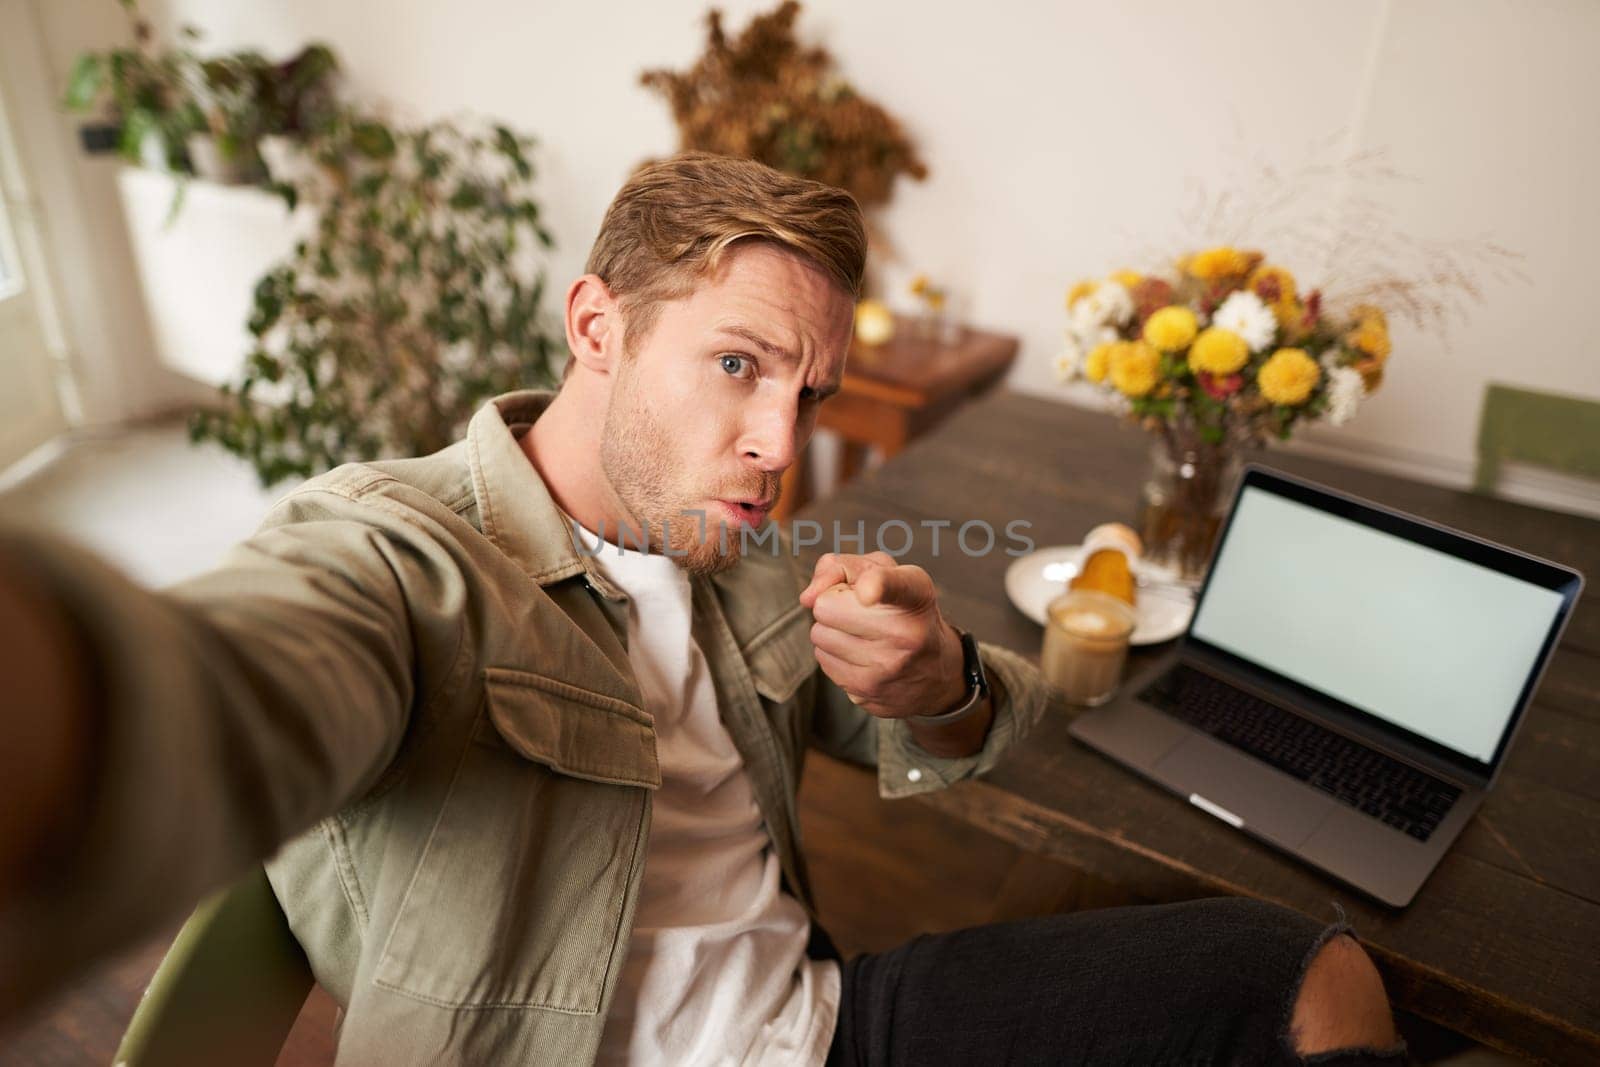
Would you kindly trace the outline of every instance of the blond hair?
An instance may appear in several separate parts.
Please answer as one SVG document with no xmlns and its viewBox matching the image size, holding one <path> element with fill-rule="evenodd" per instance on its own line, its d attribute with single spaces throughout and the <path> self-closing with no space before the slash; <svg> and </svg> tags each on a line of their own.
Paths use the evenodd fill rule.
<svg viewBox="0 0 1600 1067">
<path fill-rule="evenodd" d="M 677 155 L 642 166 L 619 191 L 606 212 L 585 269 L 601 278 L 620 303 L 630 348 L 649 332 L 663 302 L 687 296 L 698 280 L 715 272 L 725 251 L 736 242 L 756 239 L 788 250 L 813 265 L 853 299 L 859 295 L 865 263 L 866 233 L 859 205 L 847 191 L 783 173 L 752 160 L 696 152 Z"/>
</svg>

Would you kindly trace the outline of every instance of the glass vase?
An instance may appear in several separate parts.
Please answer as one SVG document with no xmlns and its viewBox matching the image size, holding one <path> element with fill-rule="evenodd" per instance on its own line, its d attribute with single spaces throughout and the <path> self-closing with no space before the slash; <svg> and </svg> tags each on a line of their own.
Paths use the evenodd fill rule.
<svg viewBox="0 0 1600 1067">
<path fill-rule="evenodd" d="M 1216 444 L 1203 441 L 1195 431 L 1168 425 L 1151 445 L 1149 471 L 1142 487 L 1138 512 L 1145 560 L 1169 567 L 1183 581 L 1197 584 L 1203 579 L 1222 521 L 1238 483 L 1243 463 L 1237 443 L 1227 440 Z"/>
</svg>

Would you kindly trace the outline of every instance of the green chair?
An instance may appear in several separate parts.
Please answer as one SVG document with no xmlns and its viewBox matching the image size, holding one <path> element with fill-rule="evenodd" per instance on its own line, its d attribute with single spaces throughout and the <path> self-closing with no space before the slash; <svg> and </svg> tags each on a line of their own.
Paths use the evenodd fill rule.
<svg viewBox="0 0 1600 1067">
<path fill-rule="evenodd" d="M 1526 463 L 1561 473 L 1600 480 L 1600 402 L 1557 394 L 1543 393 L 1492 383 L 1486 389 L 1479 427 L 1477 468 L 1474 480 L 1474 491 L 1491 494 L 1498 483 L 1502 462 Z"/>
<path fill-rule="evenodd" d="M 292 933 L 262 868 L 201 903 L 180 931 L 149 984 L 121 1042 L 114 1063 L 131 1067 L 184 1067 L 223 1064 L 233 1067 L 272 1067 L 315 982 L 308 960 Z"/>
</svg>

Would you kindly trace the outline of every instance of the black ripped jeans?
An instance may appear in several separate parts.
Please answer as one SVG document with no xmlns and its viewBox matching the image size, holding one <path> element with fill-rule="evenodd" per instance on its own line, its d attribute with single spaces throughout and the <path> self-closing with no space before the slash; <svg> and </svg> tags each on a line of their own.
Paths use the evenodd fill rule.
<svg viewBox="0 0 1600 1067">
<path fill-rule="evenodd" d="M 1302 978 L 1312 958 L 1330 937 L 1353 930 L 1343 918 L 1324 926 L 1288 909 L 1242 898 L 1215 898 L 1173 904 L 1112 908 L 998 924 L 919 938 L 889 952 L 859 956 L 844 964 L 839 1023 L 828 1056 L 828 1067 L 1021 1064 L 1152 1065 L 1317 1065 L 1321 1067 L 1392 1066 L 1412 1062 L 1405 1047 L 1332 1051 L 1301 1058 L 1295 1051 L 1288 1030 Z"/>
</svg>

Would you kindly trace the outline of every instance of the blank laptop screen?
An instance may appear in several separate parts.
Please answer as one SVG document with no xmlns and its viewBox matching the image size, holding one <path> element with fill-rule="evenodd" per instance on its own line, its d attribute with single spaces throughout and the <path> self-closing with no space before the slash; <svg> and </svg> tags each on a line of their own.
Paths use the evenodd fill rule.
<svg viewBox="0 0 1600 1067">
<path fill-rule="evenodd" d="M 1490 761 L 1564 599 L 1561 594 L 1249 485 L 1244 487 L 1191 632 L 1202 640 L 1486 764 Z"/>
</svg>

